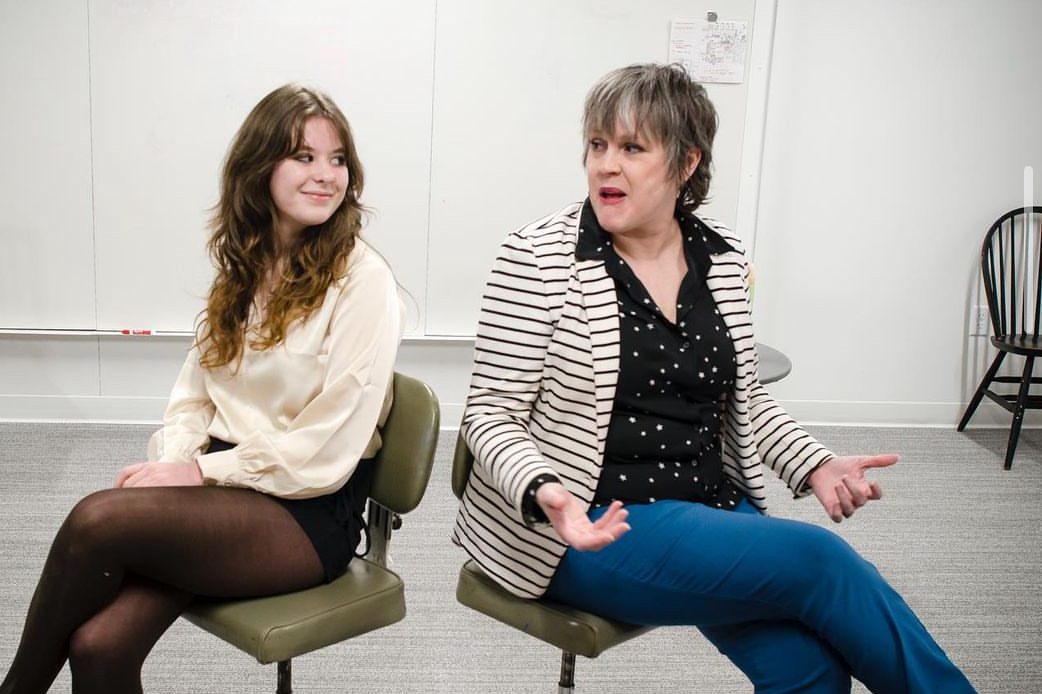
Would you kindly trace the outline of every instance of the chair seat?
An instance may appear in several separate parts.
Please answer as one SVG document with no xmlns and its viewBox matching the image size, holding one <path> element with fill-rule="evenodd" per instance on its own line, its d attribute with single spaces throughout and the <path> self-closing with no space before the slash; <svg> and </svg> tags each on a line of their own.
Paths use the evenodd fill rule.
<svg viewBox="0 0 1042 694">
<path fill-rule="evenodd" d="M 482 571 L 474 561 L 470 559 L 461 568 L 457 590 L 457 600 L 467 606 L 568 652 L 592 658 L 611 647 L 647 632 L 654 628 L 617 622 L 545 599 L 533 600 L 515 596 L 498 585 Z"/>
<path fill-rule="evenodd" d="M 990 339 L 992 343 L 996 348 L 1012 353 L 1026 356 L 1031 355 L 1037 356 L 1042 355 L 1042 340 L 1039 336 L 1031 335 L 1014 335 L 1012 336 L 995 336 Z"/>
<path fill-rule="evenodd" d="M 255 599 L 225 600 L 198 599 L 183 615 L 190 622 L 248 653 L 264 664 L 286 660 L 396 622 L 405 616 L 403 583 L 396 573 L 363 559 L 355 559 L 350 562 L 347 572 L 333 582 L 298 592 Z"/>
</svg>

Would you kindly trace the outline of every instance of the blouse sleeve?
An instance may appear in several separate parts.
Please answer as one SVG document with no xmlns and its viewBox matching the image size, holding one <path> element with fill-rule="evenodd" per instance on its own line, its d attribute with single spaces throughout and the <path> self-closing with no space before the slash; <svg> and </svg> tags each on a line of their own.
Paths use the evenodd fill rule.
<svg viewBox="0 0 1042 694">
<path fill-rule="evenodd" d="M 173 388 L 163 419 L 163 427 L 152 435 L 148 447 L 148 460 L 164 462 L 191 462 L 209 442 L 207 430 L 214 416 L 215 408 L 206 391 L 203 369 L 199 363 L 199 352 L 197 347 L 192 347 L 187 356 Z"/>
<path fill-rule="evenodd" d="M 533 254 L 526 239 L 514 233 L 501 247 L 483 292 L 475 344 L 474 369 L 462 424 L 463 434 L 475 458 L 475 465 L 514 508 L 521 520 L 524 495 L 530 484 L 540 475 L 553 475 L 554 471 L 545 461 L 529 432 L 528 423 L 539 389 L 545 358 L 553 328 L 546 292 Z"/>
<path fill-rule="evenodd" d="M 381 418 L 386 414 L 394 365 L 402 329 L 402 307 L 392 273 L 382 261 L 362 263 L 350 269 L 329 326 L 330 341 L 323 388 L 280 433 L 253 432 L 232 449 L 200 456 L 198 462 L 206 483 L 247 487 L 285 498 L 307 498 L 335 492 L 346 482 L 369 447 Z"/>
</svg>

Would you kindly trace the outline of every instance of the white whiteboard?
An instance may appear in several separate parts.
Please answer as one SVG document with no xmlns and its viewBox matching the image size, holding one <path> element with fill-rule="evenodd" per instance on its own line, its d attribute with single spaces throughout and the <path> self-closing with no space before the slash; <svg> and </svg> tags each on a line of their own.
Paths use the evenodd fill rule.
<svg viewBox="0 0 1042 694">
<path fill-rule="evenodd" d="M 249 109 L 268 91 L 291 80 L 317 86 L 333 96 L 351 122 L 367 178 L 362 200 L 378 212 L 364 234 L 385 252 L 413 296 L 423 297 L 424 252 L 429 162 L 431 83 L 429 66 L 433 51 L 434 3 L 427 1 L 376 3 L 363 0 L 242 1 L 182 0 L 178 2 L 91 0 L 91 58 L 93 98 L 98 329 L 144 327 L 162 330 L 187 330 L 202 304 L 212 274 L 204 252 L 206 211 L 217 201 L 219 167 L 229 142 Z M 411 236 L 409 243 L 399 243 L 403 231 Z"/>
<path fill-rule="evenodd" d="M 6 214 L 2 222 L 0 328 L 189 330 L 203 302 L 212 272 L 205 251 L 207 210 L 216 202 L 219 167 L 235 129 L 255 102 L 276 86 L 292 80 L 316 86 L 333 96 L 351 121 L 367 176 L 363 201 L 376 211 L 364 235 L 384 253 L 416 304 L 409 334 L 473 335 L 479 295 L 496 246 L 509 231 L 584 195 L 579 117 L 583 96 L 596 77 L 623 64 L 666 60 L 670 19 L 701 18 L 711 9 L 723 20 L 753 21 L 754 0 L 728 0 L 725 4 L 671 0 L 581 2 L 448 0 L 406 0 L 392 4 L 356 0 L 224 0 L 135 0 L 45 0 L 29 10 L 6 10 L 0 33 L 0 58 L 18 68 L 0 75 L 5 93 L 37 97 L 13 100 L 0 118 L 0 144 L 16 158 L 0 175 Z M 714 154 L 716 168 L 709 214 L 735 222 L 747 84 L 708 86 L 722 119 Z M 53 173 L 60 161 L 60 198 L 35 183 Z M 62 51 L 38 52 L 39 44 L 53 45 L 58 37 Z"/>
<path fill-rule="evenodd" d="M 0 91 L 4 96 L 0 120 L 0 148 L 5 162 L 0 167 L 0 304 L 0 326 L 15 328 L 48 327 L 73 329 L 94 327 L 94 252 L 91 221 L 91 175 L 90 106 L 87 35 L 87 9 L 83 0 L 47 0 L 37 3 L 3 2 L 0 31 Z"/>
</svg>

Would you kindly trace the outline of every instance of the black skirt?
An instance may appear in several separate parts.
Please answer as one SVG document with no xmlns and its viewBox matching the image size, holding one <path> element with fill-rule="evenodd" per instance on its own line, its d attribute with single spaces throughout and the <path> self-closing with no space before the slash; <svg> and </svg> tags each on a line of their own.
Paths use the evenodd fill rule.
<svg viewBox="0 0 1042 694">
<path fill-rule="evenodd" d="M 304 499 L 289 499 L 271 496 L 276 501 L 286 508 L 307 535 L 322 562 L 326 583 L 330 582 L 343 574 L 352 558 L 366 554 L 369 545 L 368 530 L 364 517 L 365 506 L 371 486 L 373 467 L 371 460 L 361 460 L 349 480 L 337 491 L 326 495 Z M 216 438 L 211 438 L 207 453 L 231 449 L 236 445 Z M 362 553 L 355 553 L 364 534 L 367 539 Z"/>
</svg>

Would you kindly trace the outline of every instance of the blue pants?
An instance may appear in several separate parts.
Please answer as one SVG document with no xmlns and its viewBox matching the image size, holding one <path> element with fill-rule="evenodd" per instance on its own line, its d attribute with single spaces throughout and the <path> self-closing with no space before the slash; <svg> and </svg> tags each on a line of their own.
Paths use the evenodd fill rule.
<svg viewBox="0 0 1042 694">
<path fill-rule="evenodd" d="M 862 559 L 840 536 L 814 525 L 762 515 L 746 500 L 734 511 L 723 511 L 680 500 L 628 506 L 631 531 L 597 553 L 568 549 L 547 592 L 549 598 L 620 621 L 651 625 L 694 625 L 754 683 L 756 693 L 801 692 L 850 692 L 852 675 L 877 693 L 930 692 L 953 694 L 975 691 L 902 599 L 867 560 Z M 606 510 L 600 507 L 589 512 L 593 521 Z"/>
</svg>

